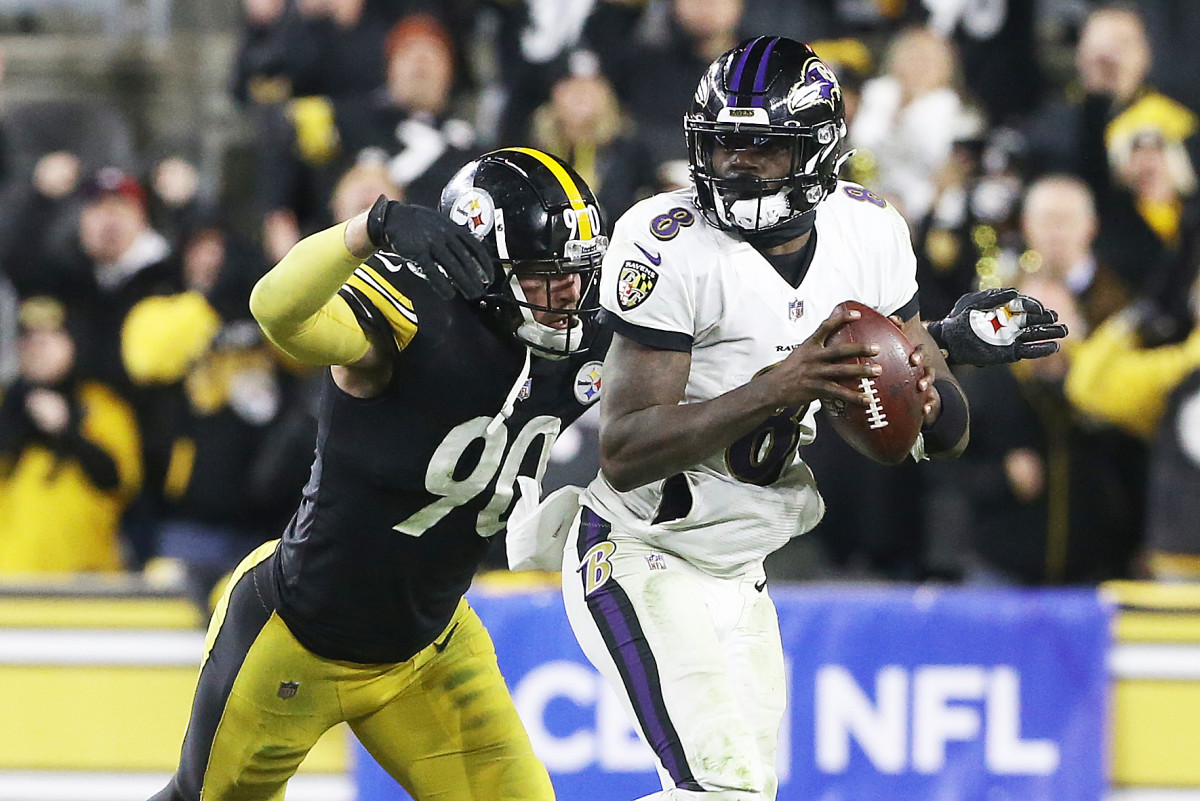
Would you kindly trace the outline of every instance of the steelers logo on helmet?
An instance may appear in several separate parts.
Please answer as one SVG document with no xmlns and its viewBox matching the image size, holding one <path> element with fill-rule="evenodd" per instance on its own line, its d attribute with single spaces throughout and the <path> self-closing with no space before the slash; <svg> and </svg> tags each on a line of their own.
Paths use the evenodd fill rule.
<svg viewBox="0 0 1200 801">
<path fill-rule="evenodd" d="M 464 226 L 483 241 L 498 274 L 480 301 L 480 309 L 496 326 L 530 347 L 538 357 L 561 359 L 585 348 L 595 328 L 592 322 L 599 308 L 596 282 L 608 239 L 603 235 L 604 221 L 594 194 L 574 169 L 559 157 L 532 148 L 514 147 L 489 152 L 462 167 L 443 190 L 438 207 L 456 223 Z"/>
<path fill-rule="evenodd" d="M 623 264 L 619 273 L 617 285 L 617 296 L 618 304 L 622 310 L 631 310 L 642 303 L 650 296 L 660 275 L 655 270 L 648 266 L 633 260 L 627 260 Z"/>
<path fill-rule="evenodd" d="M 495 224 L 495 205 L 491 196 L 486 190 L 471 187 L 460 195 L 449 210 L 449 216 L 452 221 L 467 228 L 474 236 L 482 241 L 492 230 Z"/>
</svg>

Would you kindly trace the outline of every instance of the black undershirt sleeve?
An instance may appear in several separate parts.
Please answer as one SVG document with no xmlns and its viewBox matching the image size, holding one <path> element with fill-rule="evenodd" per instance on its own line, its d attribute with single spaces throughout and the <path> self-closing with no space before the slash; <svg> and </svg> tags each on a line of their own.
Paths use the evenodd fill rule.
<svg viewBox="0 0 1200 801">
<path fill-rule="evenodd" d="M 911 299 L 895 311 L 889 316 L 897 316 L 906 322 L 914 317 L 919 311 L 919 292 L 913 295 Z"/>
<path fill-rule="evenodd" d="M 691 336 L 686 334 L 650 328 L 633 324 L 606 311 L 602 310 L 600 314 L 600 321 L 602 325 L 623 336 L 655 349 L 690 353 L 692 348 L 693 340 Z"/>
</svg>

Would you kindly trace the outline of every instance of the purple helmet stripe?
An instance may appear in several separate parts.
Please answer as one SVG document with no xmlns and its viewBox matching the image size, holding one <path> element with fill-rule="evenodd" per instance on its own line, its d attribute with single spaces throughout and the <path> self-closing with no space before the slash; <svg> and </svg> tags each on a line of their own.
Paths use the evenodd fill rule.
<svg viewBox="0 0 1200 801">
<path fill-rule="evenodd" d="M 740 85 L 742 81 L 744 69 L 749 59 L 753 49 L 764 37 L 758 37 L 743 49 L 729 81 L 729 88 L 731 92 L 730 105 L 738 106 L 738 95 L 746 91 Z"/>
<path fill-rule="evenodd" d="M 753 89 L 754 93 L 761 93 L 765 91 L 765 79 L 769 57 L 779 38 L 772 38 L 767 45 L 759 61 L 754 80 Z M 752 98 L 752 104 L 756 106 L 763 106 L 764 98 L 759 94 Z"/>
</svg>

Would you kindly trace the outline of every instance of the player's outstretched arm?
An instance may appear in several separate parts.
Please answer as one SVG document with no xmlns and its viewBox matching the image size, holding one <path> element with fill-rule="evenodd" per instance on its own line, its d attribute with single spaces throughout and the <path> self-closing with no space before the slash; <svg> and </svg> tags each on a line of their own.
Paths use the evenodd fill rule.
<svg viewBox="0 0 1200 801">
<path fill-rule="evenodd" d="M 281 261 L 257 282 L 250 297 L 251 312 L 269 339 L 292 357 L 304 363 L 323 365 L 348 365 L 364 360 L 372 346 L 348 305 L 337 293 L 366 257 L 376 250 L 366 236 L 366 212 L 351 220 L 305 238 L 295 245 Z"/>
<path fill-rule="evenodd" d="M 432 289 L 447 300 L 458 294 L 469 299 L 478 298 L 490 282 L 492 266 L 485 248 L 465 229 L 434 210 L 401 204 L 380 196 L 372 207 L 349 221 L 303 239 L 255 286 L 250 299 L 251 311 L 270 340 L 290 355 L 303 363 L 334 366 L 333 379 L 344 390 L 361 398 L 375 395 L 390 379 L 391 362 L 386 349 L 375 346 L 338 290 L 349 280 L 361 263 L 378 249 L 387 249 L 415 263 L 414 272 L 428 281 Z"/>
<path fill-rule="evenodd" d="M 945 319 L 928 323 L 928 330 L 950 364 L 965 364 L 984 366 L 1008 363 L 1047 356 L 1059 350 L 1059 340 L 1068 334 L 1067 326 L 1058 322 L 1058 315 L 1035 298 L 1022 294 L 1016 288 L 1002 288 L 968 293 L 962 296 Z"/>
<path fill-rule="evenodd" d="M 691 364 L 690 353 L 653 348 L 616 333 L 606 357 L 600 433 L 600 464 L 606 479 L 621 492 L 673 475 L 720 451 L 747 434 L 780 409 L 794 407 L 803 408 L 816 399 L 837 399 L 850 403 L 866 404 L 866 396 L 838 384 L 839 379 L 872 377 L 877 369 L 874 365 L 841 363 L 844 358 L 875 355 L 874 345 L 850 343 L 826 346 L 825 341 L 838 326 L 860 315 L 855 311 L 838 311 L 822 324 L 818 331 L 777 366 L 737 388 L 705 402 L 682 404 Z"/>
</svg>

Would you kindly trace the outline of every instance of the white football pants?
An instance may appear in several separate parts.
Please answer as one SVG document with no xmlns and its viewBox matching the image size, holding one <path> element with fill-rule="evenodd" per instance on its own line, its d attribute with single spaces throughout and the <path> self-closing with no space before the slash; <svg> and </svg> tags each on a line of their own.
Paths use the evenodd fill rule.
<svg viewBox="0 0 1200 801">
<path fill-rule="evenodd" d="M 664 801 L 774 801 L 777 785 L 775 758 L 786 693 L 784 661 L 775 608 L 766 590 L 762 569 L 732 579 L 715 578 L 676 556 L 658 550 L 622 532 L 584 506 L 575 520 L 565 550 L 562 577 L 566 612 L 581 649 L 614 690 L 656 756 L 664 791 L 647 797 Z"/>
</svg>

